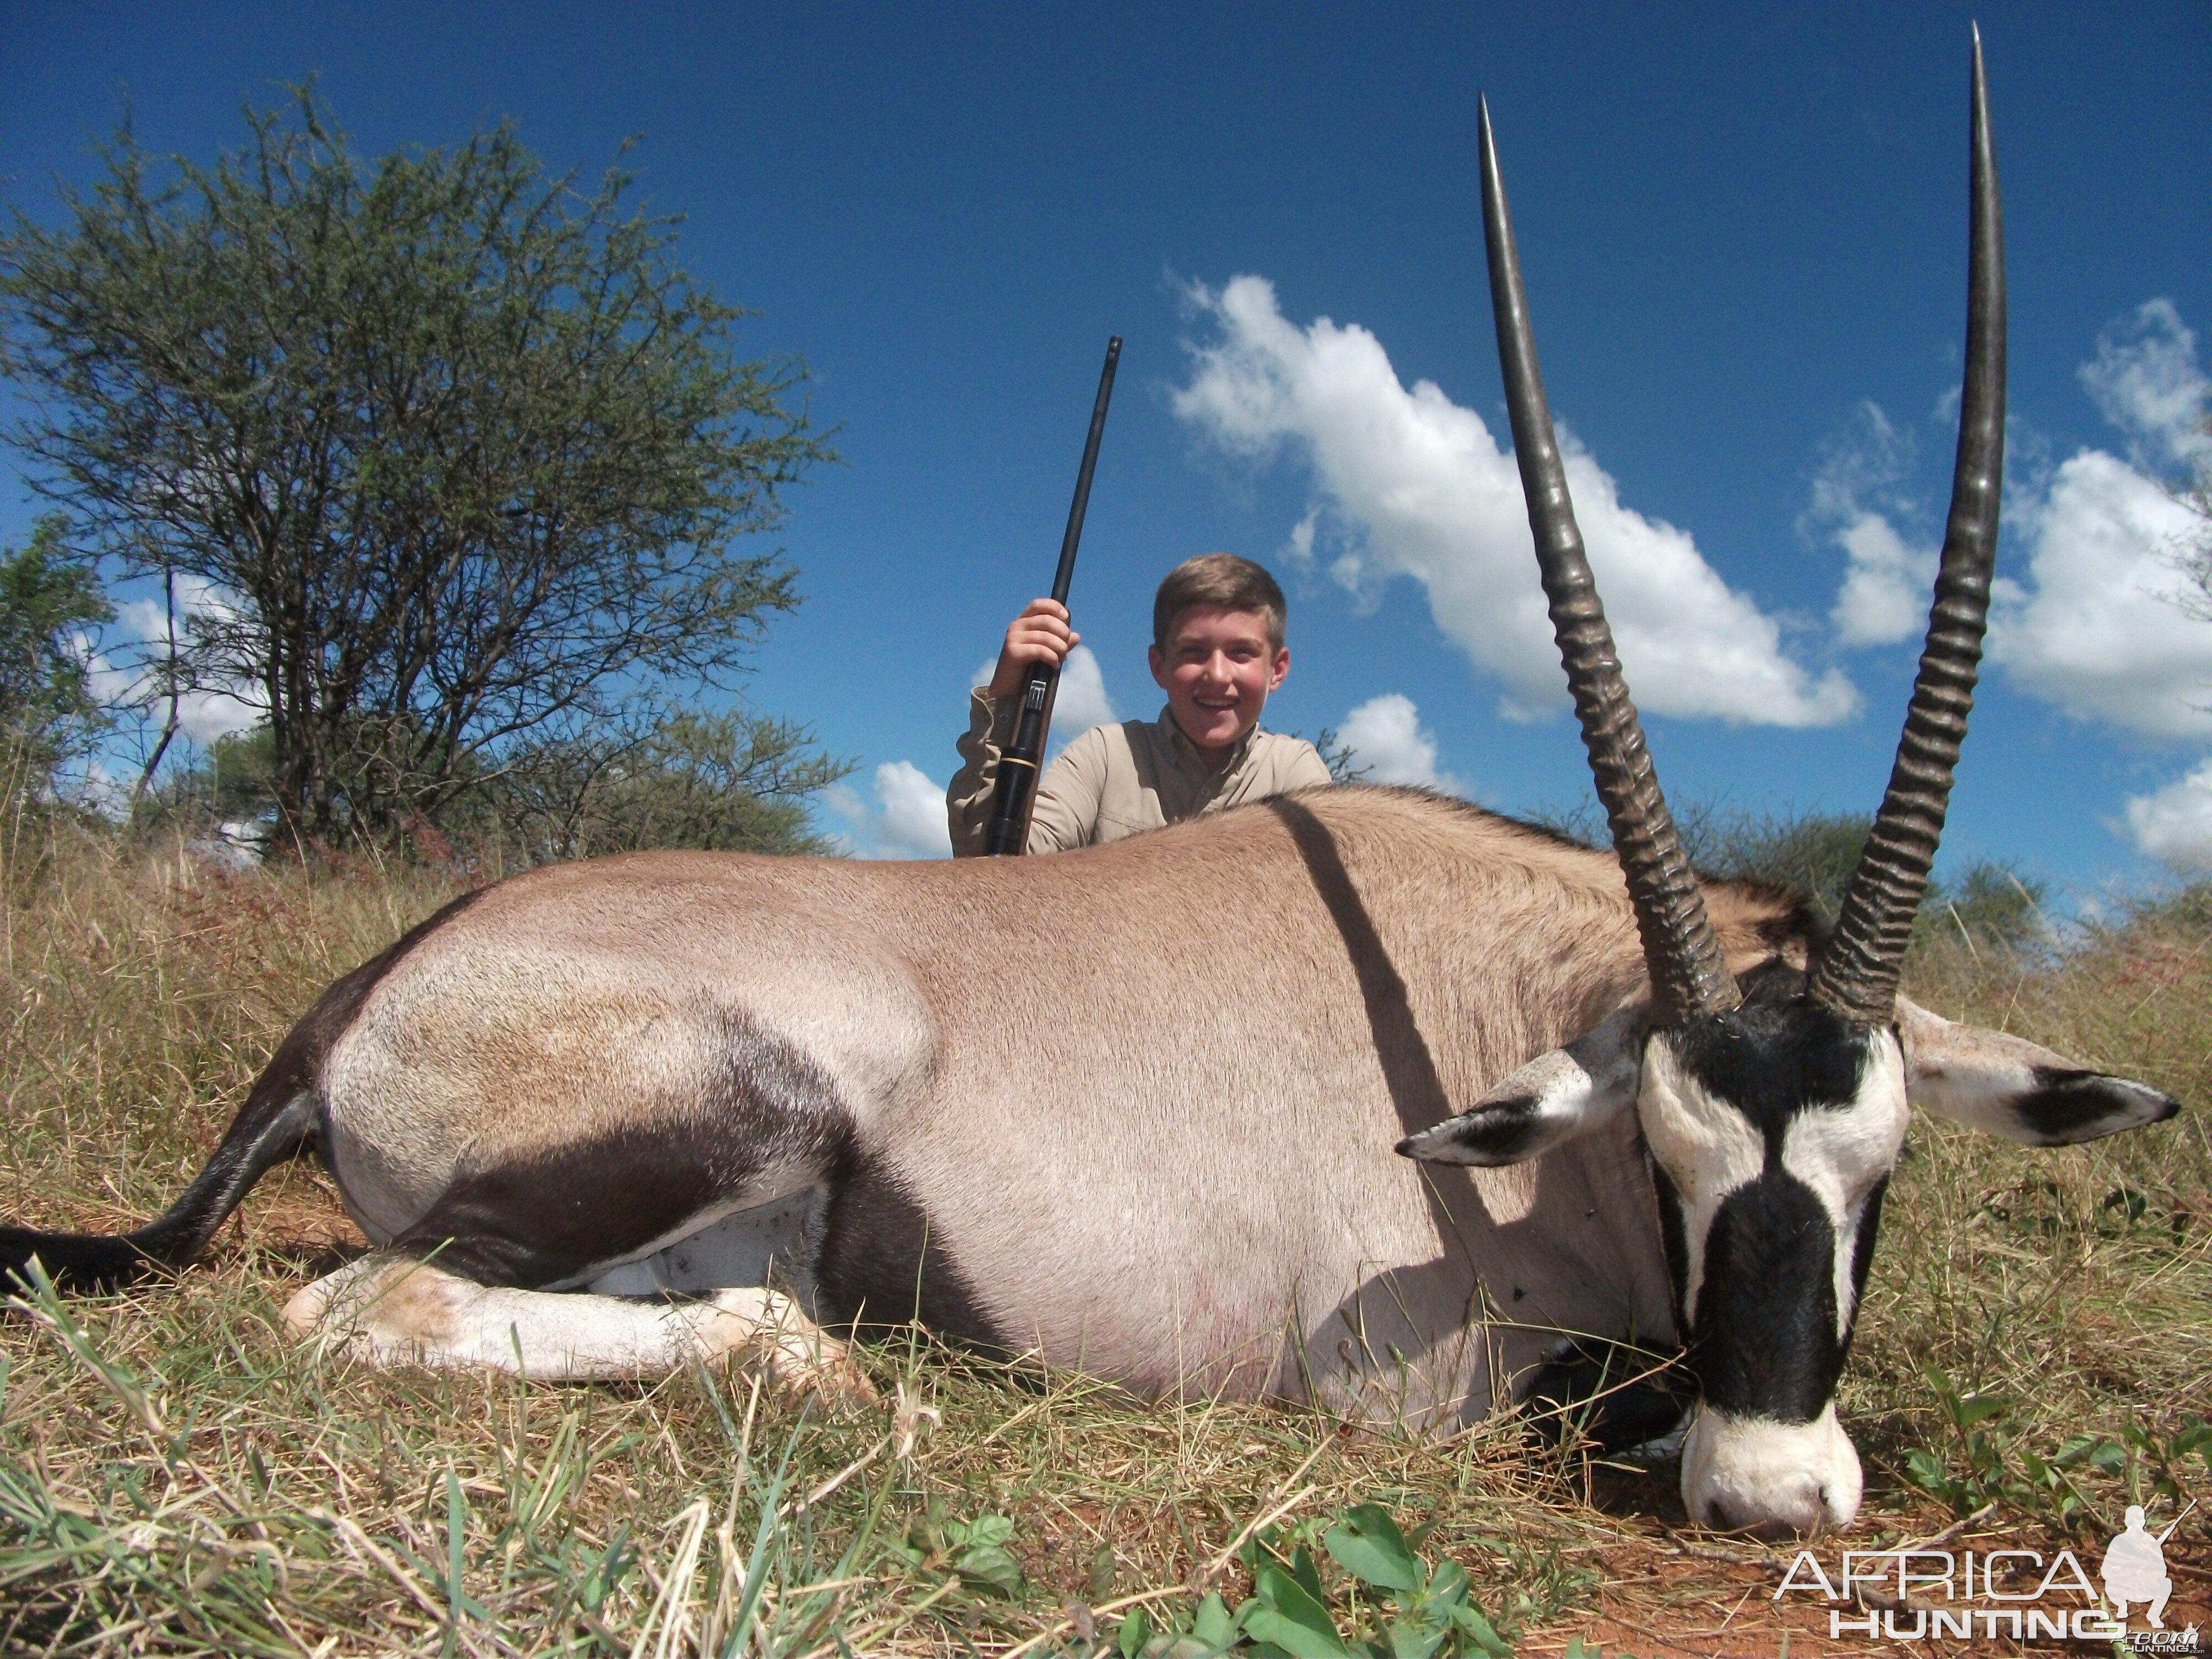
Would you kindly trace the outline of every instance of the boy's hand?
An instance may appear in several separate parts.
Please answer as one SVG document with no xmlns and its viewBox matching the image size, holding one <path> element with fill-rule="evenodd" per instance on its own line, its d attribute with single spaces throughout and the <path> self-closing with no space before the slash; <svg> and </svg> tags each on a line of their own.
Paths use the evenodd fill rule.
<svg viewBox="0 0 2212 1659">
<path fill-rule="evenodd" d="M 1066 607 L 1048 597 L 1033 600 L 1009 627 L 988 693 L 994 699 L 1009 696 L 1020 689 L 1029 665 L 1041 662 L 1057 667 L 1081 638 L 1069 625 L 1069 614 Z"/>
</svg>

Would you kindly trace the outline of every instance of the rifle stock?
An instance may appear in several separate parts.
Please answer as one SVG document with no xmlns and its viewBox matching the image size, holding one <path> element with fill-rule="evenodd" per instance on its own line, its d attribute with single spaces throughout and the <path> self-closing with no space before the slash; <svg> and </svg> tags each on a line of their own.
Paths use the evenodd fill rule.
<svg viewBox="0 0 2212 1659">
<path fill-rule="evenodd" d="M 1033 663 L 1025 672 L 1015 732 L 1000 754 L 984 849 L 988 855 L 1018 855 L 1024 852 L 1059 677 L 1057 666 Z M 1109 338 L 1050 597 L 1064 605 L 1066 601 L 1121 345 L 1120 336 Z"/>
</svg>

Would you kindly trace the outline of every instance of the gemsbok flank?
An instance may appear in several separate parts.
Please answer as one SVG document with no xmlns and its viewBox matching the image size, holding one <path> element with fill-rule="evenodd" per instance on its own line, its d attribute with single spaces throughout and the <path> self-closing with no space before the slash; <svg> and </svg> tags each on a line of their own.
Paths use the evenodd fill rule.
<svg viewBox="0 0 2212 1659">
<path fill-rule="evenodd" d="M 1930 630 L 1893 779 L 1832 938 L 1818 938 L 1796 895 L 1692 876 L 1660 794 L 1577 532 L 1543 396 L 1486 107 L 1480 165 L 1492 295 L 1513 431 L 1544 582 L 1616 854 L 1419 791 L 1345 786 L 1267 801 L 1107 846 L 1056 856 L 897 865 L 668 852 L 540 868 L 459 900 L 329 988 L 279 1047 L 208 1165 L 166 1214 L 122 1237 L 0 1231 L 0 1268 L 37 1256 L 58 1284 L 97 1288 L 191 1261 L 266 1168 L 313 1146 L 374 1249 L 292 1297 L 287 1318 L 333 1352 L 375 1364 L 490 1366 L 550 1379 L 651 1374 L 726 1352 L 827 1389 L 867 1388 L 833 1330 L 918 1319 L 950 1339 L 1082 1367 L 1136 1389 L 1288 1397 L 1443 1432 L 1508 1406 L 1575 1344 L 1680 1346 L 1698 1395 L 1681 1460 L 1689 1514 L 1714 1526 L 1807 1534 L 1854 1516 L 1862 1477 L 1832 1403 L 1909 1103 L 2036 1146 L 2076 1142 L 2169 1117 L 2176 1102 L 2008 1036 L 1954 1024 L 1899 997 L 1899 965 L 1937 842 L 1983 635 L 1997 522 L 2003 403 L 2003 304 L 1998 208 L 1978 40 L 1972 76 L 1971 295 L 1959 459 Z"/>
</svg>

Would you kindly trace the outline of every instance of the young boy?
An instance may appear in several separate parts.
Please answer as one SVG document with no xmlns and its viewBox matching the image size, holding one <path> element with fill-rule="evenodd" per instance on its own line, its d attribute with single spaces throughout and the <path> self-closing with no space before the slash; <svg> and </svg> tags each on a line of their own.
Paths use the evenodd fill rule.
<svg viewBox="0 0 2212 1659">
<path fill-rule="evenodd" d="M 1168 701 L 1158 720 L 1096 727 L 1069 742 L 1038 785 L 1027 848 L 1033 854 L 1104 842 L 1218 809 L 1333 781 L 1310 743 L 1257 729 L 1261 707 L 1287 675 L 1286 605 L 1279 585 L 1261 565 L 1237 556 L 1217 552 L 1189 559 L 1172 570 L 1157 590 L 1149 664 Z M 1011 623 L 991 684 L 971 691 L 971 724 L 957 746 L 965 763 L 947 788 L 948 820 L 956 857 L 982 853 L 1002 746 L 1012 738 L 1024 674 L 1032 661 L 1058 665 L 1079 641 L 1064 606 L 1040 598 Z"/>
</svg>

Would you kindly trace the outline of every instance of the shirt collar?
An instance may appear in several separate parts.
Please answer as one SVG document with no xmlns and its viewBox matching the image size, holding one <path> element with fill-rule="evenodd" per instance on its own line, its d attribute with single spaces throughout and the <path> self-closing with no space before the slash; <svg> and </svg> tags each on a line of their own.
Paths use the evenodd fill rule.
<svg viewBox="0 0 2212 1659">
<path fill-rule="evenodd" d="M 1170 748 L 1178 759 L 1201 771 L 1212 771 L 1206 758 L 1174 720 L 1170 705 L 1164 705 L 1156 722 Z M 1243 763 L 1260 730 L 1256 722 L 1231 750 L 1216 775 L 1226 777 Z"/>
</svg>

